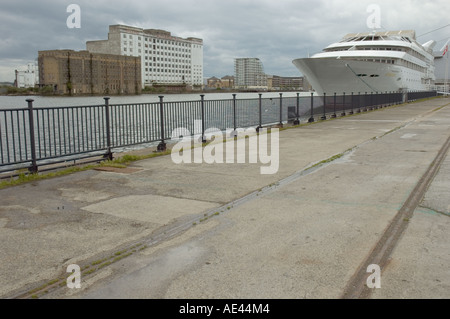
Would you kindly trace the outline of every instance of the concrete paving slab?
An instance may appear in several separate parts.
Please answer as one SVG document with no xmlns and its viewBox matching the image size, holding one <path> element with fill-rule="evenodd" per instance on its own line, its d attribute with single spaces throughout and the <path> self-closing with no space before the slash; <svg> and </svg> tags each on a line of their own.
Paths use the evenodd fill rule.
<svg viewBox="0 0 450 319">
<path fill-rule="evenodd" d="M 194 216 L 219 205 L 216 203 L 212 203 L 160 196 L 150 195 L 131 195 L 122 197 L 115 198 L 95 204 L 84 207 L 82 209 L 92 213 L 102 214 L 106 214 L 123 219 L 127 219 L 164 226 L 190 214 Z"/>
<path fill-rule="evenodd" d="M 450 157 L 448 154 L 420 206 L 416 210 L 402 239 L 394 251 L 387 268 L 383 269 L 381 282 L 383 286 L 373 293 L 373 298 L 384 299 L 398 298 L 429 299 L 448 299 L 450 295 L 450 252 L 449 247 L 450 233 Z"/>
</svg>

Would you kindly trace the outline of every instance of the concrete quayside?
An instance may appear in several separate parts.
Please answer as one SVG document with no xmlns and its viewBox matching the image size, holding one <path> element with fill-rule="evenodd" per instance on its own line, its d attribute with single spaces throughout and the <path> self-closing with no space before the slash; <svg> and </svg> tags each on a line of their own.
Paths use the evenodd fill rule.
<svg viewBox="0 0 450 319">
<path fill-rule="evenodd" d="M 446 298 L 450 289 L 449 263 L 450 221 L 450 159 L 447 154 L 450 131 L 449 99 L 436 98 L 316 123 L 281 131 L 279 142 L 279 171 L 272 175 L 260 175 L 260 164 L 176 164 L 167 156 L 134 162 L 126 169 L 92 170 L 0 190 L 0 236 L 2 251 L 0 282 L 0 295 L 4 298 L 117 298 L 196 299 L 213 298 L 228 299 L 407 298 Z M 381 264 L 381 288 L 367 289 L 367 262 Z M 66 286 L 67 266 L 77 264 L 82 270 L 81 289 L 70 289 Z M 407 215 L 399 215 L 405 205 L 410 202 Z M 378 251 L 387 252 L 382 258 L 374 258 Z M 418 198 L 408 200 L 417 192 Z"/>
</svg>

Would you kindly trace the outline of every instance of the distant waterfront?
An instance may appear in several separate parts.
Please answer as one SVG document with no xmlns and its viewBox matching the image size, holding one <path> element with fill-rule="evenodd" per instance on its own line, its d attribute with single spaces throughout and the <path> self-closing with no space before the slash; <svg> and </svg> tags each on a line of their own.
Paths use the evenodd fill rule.
<svg viewBox="0 0 450 319">
<path fill-rule="evenodd" d="M 99 96 L 94 96 L 82 97 L 78 96 L 74 97 L 48 96 L 31 95 L 29 96 L 0 96 L 0 109 L 13 108 L 26 108 L 27 104 L 26 99 L 34 99 L 33 107 L 55 107 L 78 106 L 100 105 L 104 103 L 103 97 Z M 150 103 L 159 102 L 159 96 L 164 95 L 164 101 L 170 102 L 179 101 L 195 101 L 200 100 L 200 93 L 192 93 L 188 94 L 147 94 L 127 96 L 110 96 L 110 104 L 129 104 Z M 204 93 L 206 100 L 224 100 L 233 98 L 233 93 Z M 259 97 L 258 93 L 235 93 L 238 99 L 254 99 Z M 261 92 L 263 98 L 279 98 L 281 92 Z M 296 97 L 298 92 L 282 92 L 284 97 Z M 299 96 L 310 96 L 310 92 L 301 92 Z"/>
</svg>

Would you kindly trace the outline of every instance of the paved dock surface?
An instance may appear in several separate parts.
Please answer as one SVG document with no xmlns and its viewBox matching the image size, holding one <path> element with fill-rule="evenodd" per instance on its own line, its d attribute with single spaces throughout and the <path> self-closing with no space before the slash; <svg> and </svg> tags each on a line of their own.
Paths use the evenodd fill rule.
<svg viewBox="0 0 450 319">
<path fill-rule="evenodd" d="M 346 290 L 393 220 L 450 137 L 450 99 L 438 98 L 321 122 L 280 132 L 279 171 L 272 175 L 260 175 L 261 164 L 176 164 L 167 156 L 135 162 L 126 169 L 92 170 L 0 190 L 0 296 L 7 298 L 30 296 L 42 298 L 174 298 L 200 299 L 204 298 L 261 299 L 342 298 Z M 372 290 L 368 298 L 449 298 L 450 291 L 450 157 L 446 155 L 424 196 L 410 218 L 403 220 L 407 224 L 381 271 L 381 288 Z M 63 283 L 54 288 L 55 279 L 67 277 L 66 268 L 75 263 L 84 270 L 80 289 L 69 289 Z M 39 287 L 44 287 L 45 292 L 32 292 Z"/>
</svg>

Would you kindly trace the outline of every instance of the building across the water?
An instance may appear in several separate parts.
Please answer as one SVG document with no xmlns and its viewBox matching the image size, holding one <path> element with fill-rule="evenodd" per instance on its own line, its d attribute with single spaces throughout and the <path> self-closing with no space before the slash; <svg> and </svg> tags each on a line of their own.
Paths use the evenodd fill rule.
<svg viewBox="0 0 450 319">
<path fill-rule="evenodd" d="M 59 50 L 38 51 L 39 81 L 41 87 L 51 86 L 54 92 L 58 94 L 140 94 L 142 89 L 141 80 L 141 59 L 136 57 L 107 54 L 92 53 L 87 51 Z"/>
<path fill-rule="evenodd" d="M 138 57 L 141 62 L 141 77 L 142 87 L 162 85 L 185 85 L 202 88 L 203 84 L 203 40 L 201 39 L 192 37 L 184 38 L 174 36 L 168 31 L 153 29 L 144 29 L 130 26 L 120 25 L 110 25 L 109 28 L 108 40 L 90 41 L 86 42 L 86 47 L 89 52 Z"/>
<path fill-rule="evenodd" d="M 236 58 L 234 66 L 235 70 L 235 87 L 239 89 L 246 89 L 267 90 L 268 88 L 267 75 L 265 74 L 263 65 L 259 58 Z"/>
<path fill-rule="evenodd" d="M 17 88 L 34 88 L 39 82 L 39 73 L 37 64 L 34 62 L 29 62 L 27 65 L 25 70 L 15 70 L 15 81 L 14 83 Z"/>
<path fill-rule="evenodd" d="M 268 86 L 269 90 L 288 91 L 302 91 L 307 89 L 304 77 L 285 77 L 274 75 L 269 75 L 268 78 Z"/>
<path fill-rule="evenodd" d="M 224 89 L 230 89 L 234 88 L 234 83 L 235 81 L 233 76 L 228 76 L 228 75 L 221 78 L 213 77 L 207 79 L 207 88 Z"/>
</svg>

